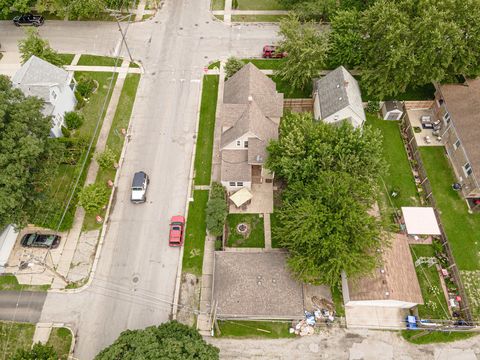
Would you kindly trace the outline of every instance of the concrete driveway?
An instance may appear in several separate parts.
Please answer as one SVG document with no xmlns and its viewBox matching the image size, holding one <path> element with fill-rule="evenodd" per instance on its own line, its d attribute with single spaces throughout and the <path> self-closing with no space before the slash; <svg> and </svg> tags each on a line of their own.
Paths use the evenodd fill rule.
<svg viewBox="0 0 480 360">
<path fill-rule="evenodd" d="M 124 165 L 120 171 L 117 195 L 99 262 L 90 288 L 77 293 L 48 293 L 40 321 L 68 323 L 77 333 L 75 357 L 81 359 L 92 359 L 103 347 L 110 345 L 123 330 L 141 328 L 167 321 L 171 315 L 177 268 L 180 260 L 179 249 L 171 248 L 167 245 L 168 221 L 171 215 L 184 213 L 189 177 L 203 70 L 210 60 L 225 59 L 231 55 L 242 57 L 259 56 L 262 46 L 275 40 L 277 29 L 275 25 L 227 26 L 215 20 L 209 11 L 210 0 L 183 1 L 167 0 L 155 18 L 151 21 L 131 25 L 128 31 L 128 43 L 134 59 L 142 62 L 145 72 L 140 83 L 131 121 L 131 140 L 128 144 Z M 120 45 L 120 36 L 115 23 L 47 21 L 39 31 L 58 52 L 89 53 L 103 55 L 113 55 Z M 129 190 L 132 174 L 139 170 L 145 170 L 151 177 L 147 203 L 135 206 L 129 202 Z M 22 29 L 15 28 L 10 22 L 0 22 L 2 48 L 6 51 L 16 52 L 17 41 L 24 35 Z"/>
</svg>

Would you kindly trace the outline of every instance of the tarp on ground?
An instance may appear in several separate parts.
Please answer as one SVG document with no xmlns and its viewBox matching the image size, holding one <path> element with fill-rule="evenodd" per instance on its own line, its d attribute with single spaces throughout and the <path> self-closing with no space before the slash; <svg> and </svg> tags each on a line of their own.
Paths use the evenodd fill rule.
<svg viewBox="0 0 480 360">
<path fill-rule="evenodd" d="M 413 235 L 441 235 L 440 230 L 434 211 L 432 207 L 401 207 L 402 211 L 404 220 L 408 234 Z"/>
<path fill-rule="evenodd" d="M 253 196 L 250 191 L 246 188 L 242 188 L 229 197 L 237 207 L 239 207 L 246 203 L 247 201 L 251 200 Z"/>
</svg>

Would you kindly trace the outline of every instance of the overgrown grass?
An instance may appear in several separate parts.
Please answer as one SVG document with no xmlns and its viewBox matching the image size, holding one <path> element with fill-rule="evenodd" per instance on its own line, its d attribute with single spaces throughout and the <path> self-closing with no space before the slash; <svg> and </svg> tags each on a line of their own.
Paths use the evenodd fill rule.
<svg viewBox="0 0 480 360">
<path fill-rule="evenodd" d="M 61 58 L 63 66 L 64 65 L 69 65 L 71 64 L 73 60 L 75 55 L 74 54 L 62 53 L 57 55 Z"/>
<path fill-rule="evenodd" d="M 309 83 L 303 90 L 293 88 L 289 82 L 283 80 L 278 76 L 271 75 L 271 79 L 276 83 L 276 88 L 277 92 L 283 93 L 285 98 L 312 98 L 312 86 L 314 85 Z"/>
<path fill-rule="evenodd" d="M 285 61 L 285 59 L 255 59 L 249 58 L 251 59 L 242 59 L 243 62 L 248 63 L 250 62 L 254 64 L 257 68 L 267 70 L 275 70 L 279 68 Z"/>
<path fill-rule="evenodd" d="M 115 153 L 117 161 L 118 163 L 123 146 L 125 138 L 121 131 L 123 129 L 127 129 L 128 127 L 133 107 L 140 78 L 140 74 L 127 74 L 122 90 L 109 133 L 107 140 L 106 146 Z M 116 172 L 115 168 L 107 169 L 99 168 L 95 182 L 106 186 L 108 180 L 114 181 Z M 101 225 L 96 222 L 95 214 L 86 214 L 83 228 L 86 230 L 98 229 Z M 102 211 L 101 216 L 105 216 L 105 211 Z"/>
<path fill-rule="evenodd" d="M 216 10 L 224 10 L 225 6 L 225 0 L 212 0 L 211 3 L 211 10 L 215 11 Z"/>
<path fill-rule="evenodd" d="M 331 289 L 332 298 L 333 302 L 334 302 L 336 315 L 341 317 L 345 317 L 345 311 L 343 297 L 342 291 L 340 286 L 332 286 Z"/>
<path fill-rule="evenodd" d="M 55 350 L 57 354 L 59 360 L 67 360 L 69 354 L 70 348 L 72 341 L 72 334 L 70 330 L 66 328 L 62 327 L 56 327 L 52 329 L 50 336 L 48 340 L 47 345 L 52 346 Z"/>
<path fill-rule="evenodd" d="M 447 158 L 446 158 L 443 147 L 421 147 L 420 152 L 432 189 L 440 213 L 440 217 L 443 224 L 456 262 L 460 270 L 468 270 L 472 271 L 480 269 L 480 243 L 478 236 L 480 233 L 480 213 L 469 214 L 467 206 L 465 202 L 457 192 L 452 189 L 451 185 L 456 181 Z"/>
<path fill-rule="evenodd" d="M 35 329 L 35 325 L 31 324 L 23 323 L 6 322 L 0 321 L 0 350 L 2 353 L 3 359 L 11 359 L 15 353 L 19 349 L 28 349 L 32 346 L 33 337 Z"/>
<path fill-rule="evenodd" d="M 415 267 L 422 294 L 424 305 L 418 305 L 418 310 L 420 318 L 429 319 L 442 319 L 449 318 L 448 307 L 446 301 L 440 282 L 439 274 L 435 265 L 429 267 L 428 264 L 423 264 Z M 425 257 L 435 257 L 433 246 L 429 245 L 411 245 L 412 256 L 414 263 L 418 258 Z"/>
<path fill-rule="evenodd" d="M 116 58 L 106 56 L 88 55 L 81 55 L 77 65 L 88 66 L 115 66 Z M 120 66 L 122 61 L 120 58 L 117 62 L 117 66 Z"/>
<path fill-rule="evenodd" d="M 291 327 L 291 323 L 287 322 L 261 321 L 234 321 L 227 320 L 218 322 L 221 334 L 216 334 L 217 337 L 230 337 L 253 338 L 268 338 L 272 339 L 283 338 L 292 338 L 296 336 L 295 334 L 289 334 L 289 328 Z"/>
<path fill-rule="evenodd" d="M 194 190 L 194 201 L 189 204 L 189 209 L 185 233 L 185 237 L 183 261 L 183 271 L 195 274 L 196 275 L 202 275 L 202 269 L 204 248 L 206 233 L 206 207 L 209 194 L 209 190 Z"/>
<path fill-rule="evenodd" d="M 474 336 L 478 335 L 478 333 L 468 332 L 442 332 L 438 331 L 418 330 L 401 330 L 401 336 L 407 341 L 414 344 L 419 344 L 442 343 L 451 342 L 468 339 Z"/>
<path fill-rule="evenodd" d="M 388 173 L 383 179 L 390 195 L 394 190 L 398 195 L 395 197 L 390 197 L 394 205 L 398 210 L 402 206 L 418 206 L 419 202 L 419 198 L 412 172 L 409 163 L 400 132 L 399 123 L 396 121 L 389 121 L 383 120 L 372 114 L 367 114 L 367 124 L 380 131 L 383 137 L 383 155 L 389 166 Z"/>
<path fill-rule="evenodd" d="M 196 152 L 194 165 L 195 171 L 195 185 L 209 185 L 211 177 L 212 156 L 213 148 L 213 140 L 215 125 L 215 120 L 217 101 L 219 75 L 205 75 L 203 79 L 203 83 L 201 103 L 198 136 L 196 146 Z"/>
<path fill-rule="evenodd" d="M 23 285 L 19 284 L 17 279 L 15 275 L 8 274 L 0 275 L 0 291 L 46 291 L 50 289 L 50 285 Z"/>
<path fill-rule="evenodd" d="M 234 22 L 278 22 L 283 18 L 287 17 L 287 15 L 232 15 L 231 17 L 231 21 Z"/>
<path fill-rule="evenodd" d="M 275 0 L 238 0 L 238 10 L 285 10 L 285 8 L 279 1 Z"/>
<path fill-rule="evenodd" d="M 52 181 L 45 190 L 42 195 L 44 207 L 39 208 L 32 220 L 36 225 L 48 228 L 56 229 L 60 221 L 63 212 L 70 196 L 86 155 L 86 147 L 84 152 L 77 160 L 76 164 L 62 164 L 56 169 L 52 169 Z M 108 90 L 113 75 L 113 80 L 112 89 L 115 84 L 117 74 L 102 72 L 75 72 L 76 79 L 85 74 L 98 82 L 98 87 L 95 93 L 91 95 L 89 100 L 80 111 L 84 116 L 85 120 L 83 124 L 79 129 L 72 133 L 72 137 L 77 138 L 84 138 L 87 144 L 92 137 L 98 120 L 101 114 L 101 118 L 99 128 L 101 127 L 111 95 Z M 73 223 L 77 195 L 83 185 L 91 158 L 91 153 L 88 158 L 78 186 L 75 194 L 64 219 L 59 228 L 60 232 L 70 229 Z M 107 105 L 101 112 L 105 101 L 108 95 Z M 98 137 L 98 132 L 93 142 L 95 144 Z"/>
<path fill-rule="evenodd" d="M 264 222 L 263 217 L 261 217 L 257 214 L 229 214 L 227 217 L 228 233 L 227 246 L 232 247 L 256 247 L 261 248 L 265 247 L 264 230 Z M 239 234 L 236 229 L 239 224 L 246 223 L 249 229 L 246 236 Z"/>
</svg>

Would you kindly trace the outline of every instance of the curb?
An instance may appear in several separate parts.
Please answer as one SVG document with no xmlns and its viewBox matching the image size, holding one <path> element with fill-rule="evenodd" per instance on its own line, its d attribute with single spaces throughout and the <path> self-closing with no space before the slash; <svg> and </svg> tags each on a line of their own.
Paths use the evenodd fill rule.
<svg viewBox="0 0 480 360">
<path fill-rule="evenodd" d="M 187 193 L 187 198 L 185 206 L 185 219 L 189 220 L 188 219 L 188 211 L 190 202 L 193 201 L 193 194 L 194 172 L 194 166 L 196 151 L 196 147 L 198 140 L 198 134 L 200 119 L 200 112 L 202 100 L 203 90 L 203 82 L 204 76 L 202 73 L 202 77 L 199 83 L 200 90 L 199 95 L 199 99 L 197 109 L 197 119 L 195 131 L 195 137 L 193 149 L 191 158 L 191 162 L 189 178 L 189 183 Z M 182 271 L 183 264 L 184 246 L 182 246 L 180 252 L 179 256 L 180 260 L 177 267 L 176 283 L 175 288 L 173 300 L 172 313 L 172 319 L 175 320 L 177 316 L 179 301 L 180 291 L 180 287 Z"/>
</svg>

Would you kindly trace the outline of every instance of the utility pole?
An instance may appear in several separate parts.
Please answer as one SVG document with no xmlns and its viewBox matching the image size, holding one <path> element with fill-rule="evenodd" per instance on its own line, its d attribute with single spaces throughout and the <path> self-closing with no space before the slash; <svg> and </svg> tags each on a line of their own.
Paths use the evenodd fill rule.
<svg viewBox="0 0 480 360">
<path fill-rule="evenodd" d="M 122 41 L 124 44 L 131 62 L 135 62 L 134 61 L 127 43 L 126 38 L 126 32 L 128 29 L 128 27 L 131 21 L 131 18 L 132 14 L 128 14 L 128 15 L 122 17 L 119 12 L 114 11 L 116 12 L 111 13 L 110 15 L 114 17 L 117 23 L 118 28 L 122 36 Z M 128 18 L 128 22 L 127 29 L 125 32 L 123 30 L 120 24 L 120 22 Z"/>
</svg>

